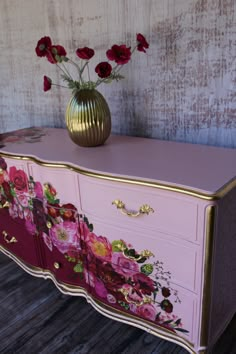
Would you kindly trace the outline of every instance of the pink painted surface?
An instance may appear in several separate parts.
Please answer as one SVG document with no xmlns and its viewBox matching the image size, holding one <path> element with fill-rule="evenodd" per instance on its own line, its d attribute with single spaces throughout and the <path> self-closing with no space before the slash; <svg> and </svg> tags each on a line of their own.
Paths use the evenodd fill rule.
<svg viewBox="0 0 236 354">
<path fill-rule="evenodd" d="M 55 184 L 61 203 L 75 203 L 80 213 L 85 213 L 94 225 L 94 235 L 80 232 L 80 249 L 85 257 L 84 269 L 78 273 L 85 272 L 86 278 L 80 279 L 70 263 L 63 254 L 62 249 L 56 243 L 51 251 L 45 241 L 40 244 L 40 256 L 44 267 L 51 270 L 58 280 L 87 288 L 90 293 L 104 302 L 109 301 L 103 297 L 105 290 L 99 283 L 99 292 L 94 284 L 94 275 L 106 284 L 102 273 L 97 273 L 99 260 L 104 259 L 103 251 L 109 250 L 113 241 L 124 240 L 129 250 L 134 246 L 136 253 L 148 248 L 154 255 L 150 262 L 162 261 L 164 269 L 172 274 L 169 284 L 173 289 L 177 289 L 182 302 L 175 305 L 177 319 L 182 318 L 185 327 L 190 333 L 178 333 L 192 341 L 197 349 L 200 344 L 202 297 L 205 231 L 206 227 L 205 208 L 209 202 L 174 192 L 99 180 L 59 168 L 41 166 L 28 161 L 6 159 L 8 167 L 15 166 L 42 183 L 47 182 Z M 128 176 L 138 179 L 171 184 L 206 192 L 211 194 L 215 192 L 235 177 L 235 150 L 166 142 L 136 138 L 112 136 L 106 145 L 98 148 L 79 148 L 70 141 L 65 130 L 59 129 L 48 129 L 40 142 L 30 143 L 24 142 L 20 144 L 10 143 L 3 150 L 14 155 L 33 156 L 40 160 L 56 163 L 63 163 L 89 170 L 114 176 Z M 230 195 L 231 201 L 225 197 L 222 202 L 216 202 L 221 210 L 218 216 L 221 220 L 218 225 L 215 258 L 214 292 L 218 294 L 218 283 L 222 286 L 223 297 L 225 288 L 223 279 L 226 279 L 222 267 L 218 270 L 217 266 L 227 260 L 227 269 L 231 269 L 233 256 L 228 260 L 228 249 L 233 250 L 233 238 L 235 231 L 232 211 L 235 204 L 233 190 Z M 137 211 L 141 204 L 150 204 L 156 213 L 133 220 L 121 215 L 112 203 L 113 199 L 123 199 L 128 209 Z M 225 304 L 213 294 L 213 307 L 222 308 L 224 322 L 221 326 L 217 323 L 212 325 L 212 336 L 222 327 L 232 311 L 233 300 Z M 22 246 L 16 255 L 27 253 L 26 257 L 34 257 L 28 244 Z M 56 271 L 53 265 L 54 261 L 60 263 L 61 267 Z M 111 267 L 120 272 L 111 257 Z M 3 215 L 3 225 L 11 224 Z M 27 261 L 33 265 L 34 258 Z M 225 243 L 226 231 L 229 238 Z M 92 262 L 95 255 L 96 262 Z M 149 259 L 144 261 L 149 264 Z"/>
<path fill-rule="evenodd" d="M 117 176 L 128 176 L 135 179 L 148 180 L 182 187 L 213 194 L 236 176 L 236 150 L 198 145 L 178 143 L 151 139 L 138 138 L 123 136 L 111 136 L 105 145 L 95 148 L 81 148 L 71 142 L 66 129 L 61 129 L 47 128 L 45 136 L 41 137 L 41 142 L 16 144 L 18 143 L 9 143 L 1 150 L 15 155 L 32 156 L 44 161 L 62 163 L 67 163 L 90 171 Z"/>
<path fill-rule="evenodd" d="M 196 200 L 191 200 L 176 193 L 165 191 L 157 191 L 156 189 L 148 187 L 141 187 L 122 183 L 97 180 L 93 178 L 85 176 L 80 176 L 79 179 L 80 186 L 81 206 L 83 213 L 92 215 L 104 219 L 109 219 L 109 221 L 118 225 L 122 224 L 130 228 L 143 228 L 162 232 L 192 241 L 196 241 L 197 237 L 197 204 Z M 147 204 L 153 208 L 154 212 L 147 215 L 141 215 L 138 217 L 129 217 L 122 214 L 112 202 L 118 199 L 125 203 L 127 211 L 137 212 L 142 205 Z"/>
</svg>

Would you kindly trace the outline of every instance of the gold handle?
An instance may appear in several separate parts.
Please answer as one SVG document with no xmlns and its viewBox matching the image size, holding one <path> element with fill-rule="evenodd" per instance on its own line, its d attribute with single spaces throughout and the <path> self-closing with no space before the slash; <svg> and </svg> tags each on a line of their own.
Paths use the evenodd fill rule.
<svg viewBox="0 0 236 354">
<path fill-rule="evenodd" d="M 10 237 L 6 231 L 2 231 L 2 234 L 6 243 L 11 244 L 9 243 L 14 243 L 18 242 L 16 238 L 13 236 L 9 239 L 9 237 Z"/>
<path fill-rule="evenodd" d="M 129 298 L 129 290 L 125 289 L 122 288 L 122 289 L 117 290 L 119 291 L 124 295 L 125 299 L 128 303 L 134 304 L 139 307 L 140 306 L 144 305 L 145 304 L 150 304 L 154 301 L 153 300 L 147 297 L 144 297 L 141 301 L 137 301 L 131 300 Z"/>
<path fill-rule="evenodd" d="M 4 204 L 0 204 L 0 208 L 9 208 L 10 205 L 8 201 L 7 200 Z"/>
<path fill-rule="evenodd" d="M 142 205 L 139 209 L 140 210 L 136 212 L 128 211 L 125 206 L 125 205 L 122 201 L 117 199 L 112 202 L 112 205 L 116 205 L 117 209 L 118 209 L 122 212 L 121 213 L 130 217 L 137 217 L 140 215 L 147 214 L 148 216 L 150 212 L 154 213 L 154 209 L 150 207 L 150 206 L 146 204 Z"/>
<path fill-rule="evenodd" d="M 54 262 L 54 267 L 55 269 L 59 269 L 60 267 L 60 263 L 56 262 Z"/>
</svg>

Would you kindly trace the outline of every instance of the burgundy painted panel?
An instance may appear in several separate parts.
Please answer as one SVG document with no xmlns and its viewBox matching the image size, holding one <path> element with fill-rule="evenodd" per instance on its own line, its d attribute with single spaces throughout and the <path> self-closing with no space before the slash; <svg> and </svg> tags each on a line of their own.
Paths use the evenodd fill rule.
<svg viewBox="0 0 236 354">
<path fill-rule="evenodd" d="M 13 219 L 9 214 L 8 209 L 0 209 L 0 242 L 4 248 L 6 248 L 12 253 L 18 257 L 23 261 L 29 265 L 40 267 L 41 266 L 40 257 L 38 251 L 37 241 L 37 237 L 29 233 L 26 229 L 24 220 L 19 218 Z M 15 237 L 17 241 L 16 243 L 7 243 L 13 238 L 11 237 Z M 5 231 L 7 235 L 4 240 Z"/>
</svg>

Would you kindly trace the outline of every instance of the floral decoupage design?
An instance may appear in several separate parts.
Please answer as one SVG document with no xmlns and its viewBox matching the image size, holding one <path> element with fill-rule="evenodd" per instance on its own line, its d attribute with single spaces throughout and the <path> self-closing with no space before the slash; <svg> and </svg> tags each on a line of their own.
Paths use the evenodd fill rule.
<svg viewBox="0 0 236 354">
<path fill-rule="evenodd" d="M 24 171 L 13 166 L 8 169 L 5 160 L 0 157 L 0 207 L 8 206 L 9 213 L 12 218 L 22 218 L 25 222 L 25 227 L 31 235 L 37 234 L 42 237 L 50 252 L 55 248 L 65 257 L 65 261 L 73 264 L 73 272 L 78 273 L 92 289 L 93 294 L 112 306 L 136 316 L 143 318 L 174 332 L 189 333 L 183 327 L 181 319 L 175 315 L 175 303 L 180 303 L 177 291 L 170 286 L 171 273 L 164 269 L 164 264 L 158 260 L 151 262 L 153 255 L 151 251 L 146 250 L 140 251 L 122 239 L 111 241 L 106 237 L 96 235 L 91 224 L 85 215 L 79 214 L 77 209 L 72 203 L 61 204 L 56 191 L 50 183 L 43 184 L 27 176 Z"/>
</svg>

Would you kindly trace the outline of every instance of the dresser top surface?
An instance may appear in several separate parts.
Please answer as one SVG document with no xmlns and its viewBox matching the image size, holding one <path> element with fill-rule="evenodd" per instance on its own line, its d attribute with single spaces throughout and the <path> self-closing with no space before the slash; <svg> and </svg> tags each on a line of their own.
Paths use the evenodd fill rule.
<svg viewBox="0 0 236 354">
<path fill-rule="evenodd" d="M 224 186 L 236 177 L 236 149 L 230 149 L 201 145 L 173 142 L 151 139 L 112 135 L 103 146 L 92 148 L 86 148 L 80 147 L 73 143 L 70 138 L 66 129 L 50 128 L 29 128 L 26 129 L 0 135 L 0 152 L 8 153 L 19 156 L 30 156 L 45 162 L 68 164 L 81 169 L 107 175 L 125 177 L 154 182 L 191 189 L 209 194 L 214 194 Z"/>
</svg>

